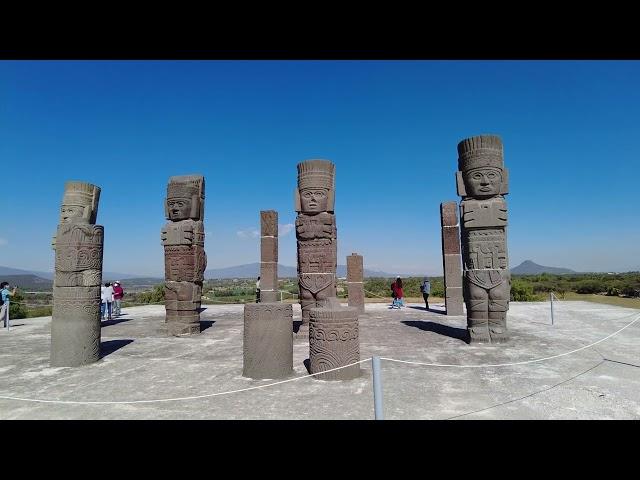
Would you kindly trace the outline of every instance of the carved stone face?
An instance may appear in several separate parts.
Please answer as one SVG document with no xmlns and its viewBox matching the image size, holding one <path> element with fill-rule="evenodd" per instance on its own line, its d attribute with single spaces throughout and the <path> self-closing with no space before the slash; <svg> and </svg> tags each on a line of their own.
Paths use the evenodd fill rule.
<svg viewBox="0 0 640 480">
<path fill-rule="evenodd" d="M 167 203 L 169 215 L 170 220 L 174 221 L 185 220 L 190 218 L 191 213 L 192 199 L 186 198 L 167 198 Z"/>
<path fill-rule="evenodd" d="M 328 203 L 328 194 L 327 190 L 319 188 L 315 188 L 313 189 L 305 189 L 301 191 L 300 196 L 301 208 L 304 213 L 318 213 L 327 211 Z"/>
<path fill-rule="evenodd" d="M 498 195 L 500 194 L 503 178 L 501 169 L 493 167 L 482 167 L 469 170 L 462 175 L 465 183 L 466 192 L 468 196 L 477 197 L 486 197 Z"/>
<path fill-rule="evenodd" d="M 66 205 L 64 203 L 61 207 L 60 223 L 82 223 L 86 221 L 83 217 L 84 211 L 84 207 L 79 205 Z"/>
</svg>

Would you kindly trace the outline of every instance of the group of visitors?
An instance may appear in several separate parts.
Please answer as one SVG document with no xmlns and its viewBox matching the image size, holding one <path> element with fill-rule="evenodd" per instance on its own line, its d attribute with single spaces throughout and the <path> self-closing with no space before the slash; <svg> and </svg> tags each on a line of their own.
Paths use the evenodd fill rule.
<svg viewBox="0 0 640 480">
<path fill-rule="evenodd" d="M 401 277 L 397 276 L 395 281 L 391 285 L 392 297 L 393 299 L 392 303 L 391 308 L 397 308 L 399 309 L 404 306 L 404 300 L 403 283 Z M 423 296 L 426 306 L 426 310 L 429 310 L 428 298 L 430 294 L 430 282 L 428 277 L 423 277 L 423 281 L 420 287 L 420 290 Z"/>
<path fill-rule="evenodd" d="M 113 316 L 121 316 L 121 302 L 124 295 L 124 291 L 119 280 L 112 284 L 108 282 L 103 286 L 101 288 L 101 319 L 104 320 L 106 319 L 111 320 Z M 107 318 L 105 318 L 105 313 L 107 314 Z"/>
</svg>

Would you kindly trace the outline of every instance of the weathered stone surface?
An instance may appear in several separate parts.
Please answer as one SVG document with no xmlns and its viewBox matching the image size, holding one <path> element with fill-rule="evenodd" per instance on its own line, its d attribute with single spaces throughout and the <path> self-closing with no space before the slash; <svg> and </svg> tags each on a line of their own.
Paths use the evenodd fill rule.
<svg viewBox="0 0 640 480">
<path fill-rule="evenodd" d="M 298 274 L 303 323 L 308 323 L 310 309 L 315 307 L 328 298 L 336 296 L 335 276 L 337 261 L 337 233 L 334 212 L 335 167 L 332 162 L 325 160 L 308 160 L 298 164 L 298 186 L 295 197 L 295 208 L 298 213 L 295 224 L 298 256 Z"/>
<path fill-rule="evenodd" d="M 353 253 L 347 257 L 347 282 L 362 282 L 364 270 L 363 265 L 363 259 L 362 255 L 358 255 L 357 253 Z"/>
<path fill-rule="evenodd" d="M 60 223 L 52 243 L 55 253 L 55 272 L 53 288 L 53 309 L 52 314 L 50 363 L 51 367 L 70 367 L 84 365 L 97 361 L 100 357 L 100 341 L 101 331 L 100 318 L 101 290 L 104 231 L 102 226 L 96 225 L 100 188 L 88 183 L 72 181 L 66 183 L 61 210 Z"/>
<path fill-rule="evenodd" d="M 461 253 L 456 202 L 443 202 L 441 208 L 442 244 L 445 296 L 445 302 L 447 315 L 460 315 L 462 310 L 462 297 L 454 296 L 449 296 L 450 289 L 462 287 L 462 276 Z"/>
<path fill-rule="evenodd" d="M 457 227 L 442 227 L 442 246 L 444 254 L 457 254 L 460 259 L 461 252 L 460 247 L 459 228 Z"/>
<path fill-rule="evenodd" d="M 444 264 L 445 288 L 456 287 L 462 287 L 462 267 L 460 263 L 460 255 L 445 255 Z"/>
<path fill-rule="evenodd" d="M 458 164 L 457 181 L 458 193 L 463 197 L 460 205 L 461 221 L 461 240 L 464 271 L 464 292 L 467 309 L 467 324 L 472 342 L 487 342 L 498 343 L 507 340 L 506 312 L 509 306 L 510 282 L 506 240 L 507 208 L 504 196 L 508 191 L 508 173 L 504 167 L 502 142 L 498 136 L 483 135 L 466 139 L 458 144 Z"/>
<path fill-rule="evenodd" d="M 278 258 L 278 237 L 261 237 L 261 262 L 276 262 Z"/>
<path fill-rule="evenodd" d="M 275 302 L 279 300 L 278 287 L 277 267 L 278 259 L 278 215 L 277 211 L 271 210 L 260 212 L 261 224 L 261 254 L 260 285 L 260 302 Z"/>
<path fill-rule="evenodd" d="M 441 203 L 441 226 L 458 226 L 458 221 L 457 208 L 458 210 L 457 202 L 453 201 L 449 202 L 445 202 Z"/>
<path fill-rule="evenodd" d="M 447 315 L 464 315 L 463 302 L 463 291 L 462 287 L 447 287 L 445 290 L 445 303 L 446 311 Z"/>
<path fill-rule="evenodd" d="M 364 308 L 365 301 L 363 277 L 364 272 L 363 263 L 363 256 L 353 253 L 347 257 L 347 279 L 348 301 L 349 306 L 357 309 L 358 313 L 364 313 L 365 307 Z"/>
<path fill-rule="evenodd" d="M 260 211 L 261 219 L 261 237 L 269 236 L 278 237 L 278 215 L 277 211 L 273 210 Z"/>
<path fill-rule="evenodd" d="M 310 309 L 309 339 L 310 349 L 310 370 L 312 374 L 329 370 L 354 363 L 360 361 L 359 346 L 359 336 L 357 310 L 355 308 L 331 306 L 332 301 L 328 301 L 324 307 Z M 313 378 L 323 380 L 348 380 L 360 376 L 360 366 L 358 364 L 349 367 L 318 375 Z"/>
<path fill-rule="evenodd" d="M 285 377 L 293 373 L 293 336 L 292 332 L 293 318 L 292 304 L 262 302 L 257 304 L 245 304 L 244 309 L 243 372 L 243 376 L 257 379 L 268 378 L 273 379 Z"/>
<path fill-rule="evenodd" d="M 278 285 L 277 282 L 277 264 L 273 263 L 261 262 L 261 280 L 260 278 L 261 294 L 263 290 L 277 290 Z"/>
<path fill-rule="evenodd" d="M 260 296 L 261 302 L 266 302 L 270 303 L 275 302 L 279 302 L 280 300 L 280 292 L 276 290 L 262 290 L 261 288 Z"/>
<path fill-rule="evenodd" d="M 348 306 L 351 307 L 356 308 L 359 314 L 364 313 L 365 311 L 365 297 L 364 290 L 362 282 L 347 282 L 348 300 Z"/>
<path fill-rule="evenodd" d="M 167 197 L 165 201 L 165 212 L 168 223 L 161 229 L 161 240 L 164 248 L 165 260 L 165 302 L 167 329 L 168 335 L 183 336 L 200 333 L 200 313 L 202 286 L 207 263 L 207 259 L 204 247 L 205 234 L 203 221 L 204 217 L 205 181 L 204 176 L 194 175 L 170 177 L 167 189 Z"/>
</svg>

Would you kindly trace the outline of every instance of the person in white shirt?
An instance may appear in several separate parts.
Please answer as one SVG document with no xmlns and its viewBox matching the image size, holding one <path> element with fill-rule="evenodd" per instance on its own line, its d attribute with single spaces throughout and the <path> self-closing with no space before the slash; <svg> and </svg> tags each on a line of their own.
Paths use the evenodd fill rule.
<svg viewBox="0 0 640 480">
<path fill-rule="evenodd" d="M 105 320 L 105 313 L 108 313 L 108 320 L 112 320 L 112 306 L 114 291 L 113 293 L 113 288 L 108 281 L 101 289 L 101 316 L 102 320 Z"/>
</svg>

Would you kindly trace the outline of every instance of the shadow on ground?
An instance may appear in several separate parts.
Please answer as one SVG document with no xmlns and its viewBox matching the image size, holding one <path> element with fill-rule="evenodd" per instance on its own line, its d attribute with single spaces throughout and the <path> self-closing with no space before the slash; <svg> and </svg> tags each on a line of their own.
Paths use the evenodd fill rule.
<svg viewBox="0 0 640 480">
<path fill-rule="evenodd" d="M 417 328 L 421 330 L 435 333 L 459 340 L 461 340 L 468 344 L 470 343 L 469 333 L 466 329 L 447 326 L 435 322 L 418 320 L 409 320 L 400 322 L 408 326 Z"/>
<path fill-rule="evenodd" d="M 217 321 L 205 320 L 201 320 L 200 323 L 200 331 L 202 332 L 207 329 L 211 327 Z"/>
<path fill-rule="evenodd" d="M 302 326 L 303 322 L 302 320 L 296 320 L 294 321 L 293 322 L 293 332 L 296 333 L 299 331 L 301 326 Z"/>
<path fill-rule="evenodd" d="M 101 327 L 104 327 L 114 325 L 133 320 L 130 318 L 124 318 L 122 319 L 114 319 L 103 321 L 101 323 Z"/>
<path fill-rule="evenodd" d="M 110 340 L 101 342 L 101 348 L 100 346 L 101 354 L 101 359 L 108 355 L 125 346 L 135 341 L 131 339 L 118 339 L 116 340 Z"/>
<path fill-rule="evenodd" d="M 423 311 L 427 311 L 431 313 L 435 313 L 443 315 L 446 315 L 446 310 L 444 310 L 436 309 L 432 307 L 428 309 L 426 307 L 416 306 L 408 306 L 408 308 L 410 308 Z"/>
</svg>

